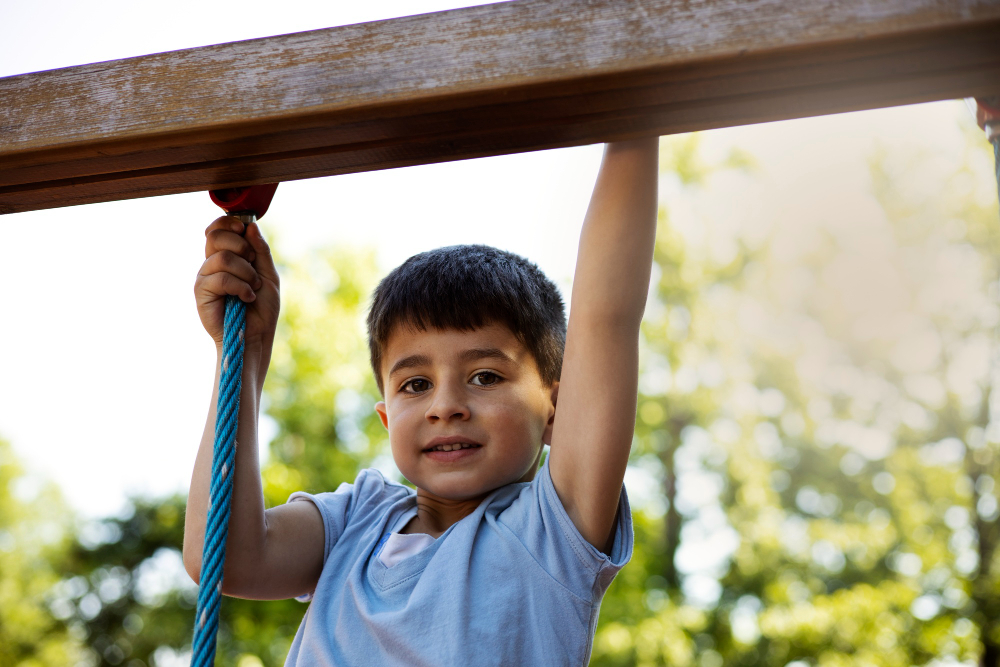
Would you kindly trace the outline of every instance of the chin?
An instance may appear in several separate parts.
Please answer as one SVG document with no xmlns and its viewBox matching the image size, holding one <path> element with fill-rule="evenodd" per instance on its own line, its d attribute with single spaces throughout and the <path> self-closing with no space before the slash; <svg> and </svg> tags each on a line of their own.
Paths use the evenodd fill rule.
<svg viewBox="0 0 1000 667">
<path fill-rule="evenodd" d="M 428 489 L 439 497 L 457 501 L 470 500 L 487 495 L 502 485 L 493 485 L 488 483 L 472 484 L 464 484 L 456 481 L 455 483 L 437 484 L 434 490 Z"/>
<path fill-rule="evenodd" d="M 506 481 L 498 480 L 466 479 L 443 479 L 439 478 L 430 480 L 426 486 L 414 483 L 415 485 L 440 498 L 456 501 L 469 500 L 485 496 L 497 489 L 515 480 Z"/>
</svg>

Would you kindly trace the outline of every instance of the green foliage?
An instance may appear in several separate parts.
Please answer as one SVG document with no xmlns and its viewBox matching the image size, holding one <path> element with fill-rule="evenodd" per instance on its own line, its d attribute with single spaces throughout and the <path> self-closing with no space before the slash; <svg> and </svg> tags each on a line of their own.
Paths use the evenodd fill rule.
<svg viewBox="0 0 1000 667">
<path fill-rule="evenodd" d="M 652 474 L 668 502 L 662 516 L 637 515 L 637 556 L 611 588 L 602 610 L 593 665 L 916 665 L 943 659 L 997 665 L 999 582 L 996 490 L 1000 425 L 992 393 L 998 314 L 997 274 L 1000 237 L 991 182 L 983 193 L 975 190 L 972 164 L 986 156 L 981 136 L 971 133 L 964 166 L 946 173 L 932 157 L 885 151 L 872 157 L 872 190 L 886 222 L 882 228 L 853 228 L 850 219 L 821 224 L 817 242 L 789 262 L 787 246 L 776 256 L 777 241 L 796 221 L 780 224 L 766 243 L 751 245 L 737 232 L 730 261 L 717 262 L 708 246 L 728 231 L 718 220 L 699 220 L 701 242 L 692 240 L 661 210 L 656 250 L 656 300 L 646 312 L 634 465 Z M 675 171 L 680 187 L 693 199 L 726 169 L 747 165 L 737 159 L 706 167 L 694 137 L 664 141 L 662 164 Z M 889 264 L 867 265 L 849 260 L 881 243 Z M 705 567 L 683 551 L 693 544 L 715 567 Z"/>
<path fill-rule="evenodd" d="M 371 462 L 385 444 L 385 432 L 371 408 L 379 397 L 368 367 L 363 323 L 367 297 L 378 278 L 372 253 L 337 252 L 317 255 L 291 266 L 281 262 L 283 301 L 278 338 L 265 388 L 267 411 L 278 427 L 262 472 L 267 504 L 282 504 L 292 491 L 326 491 L 354 478 L 361 467 Z M 67 553 L 58 560 L 62 580 L 37 578 L 32 584 L 47 592 L 52 616 L 41 615 L 48 622 L 67 627 L 88 646 L 83 662 L 99 666 L 158 667 L 186 663 L 192 636 L 197 589 L 183 569 L 181 554 L 185 497 L 133 498 L 126 513 L 81 525 Z M 282 665 L 306 606 L 294 600 L 262 602 L 225 598 L 221 610 L 217 665 Z M 65 659 L 51 664 L 69 664 Z"/>
<path fill-rule="evenodd" d="M 172 649 L 181 650 L 191 631 L 195 591 L 183 571 L 179 549 L 183 534 L 184 499 L 180 496 L 156 500 L 134 499 L 131 507 L 122 515 L 82 524 L 62 566 L 63 580 L 51 591 L 53 613 L 69 624 L 76 634 L 85 639 L 90 650 L 89 663 L 103 665 L 127 664 L 133 667 L 151 663 L 151 657 L 159 650 L 162 657 Z"/>
<path fill-rule="evenodd" d="M 290 493 L 300 490 L 315 492 L 334 489 L 342 482 L 353 482 L 357 472 L 386 450 L 387 435 L 372 406 L 380 399 L 369 365 L 364 319 L 367 313 L 367 301 L 379 278 L 372 252 L 327 251 L 317 253 L 294 265 L 282 264 L 282 311 L 270 369 L 265 386 L 267 413 L 276 423 L 279 431 L 270 446 L 270 462 L 263 472 L 266 502 L 270 505 L 284 503 Z"/>
<path fill-rule="evenodd" d="M 635 553 L 604 599 L 591 662 L 605 666 L 850 665 L 997 664 L 1000 654 L 1000 548 L 996 481 L 1000 476 L 1000 395 L 993 392 L 998 356 L 1000 241 L 995 194 L 977 179 L 990 158 L 979 135 L 968 129 L 968 151 L 958 168 L 892 147 L 872 155 L 870 205 L 879 212 L 872 221 L 830 217 L 790 243 L 801 221 L 776 219 L 769 236 L 700 213 L 694 223 L 680 205 L 661 208 L 654 257 L 654 288 L 643 326 L 639 401 L 629 491 L 647 502 L 635 504 Z M 82 525 L 67 545 L 56 499 L 21 502 L 9 493 L 20 472 L 10 463 L 0 465 L 0 666 L 64 664 L 165 667 L 183 658 L 190 645 L 195 589 L 180 567 L 184 498 L 134 499 L 129 513 Z M 378 274 L 372 253 L 338 250 L 281 264 L 283 309 L 265 392 L 265 410 L 277 427 L 263 470 L 266 503 L 273 507 L 297 490 L 330 491 L 368 465 L 391 468 L 385 432 L 371 407 L 379 398 L 368 364 L 363 317 Z M 225 599 L 222 609 L 219 665 L 281 665 L 305 607 L 295 601 L 260 602 Z M 711 161 L 698 134 L 663 139 L 661 166 L 678 202 L 700 201 L 720 178 L 756 179 L 756 161 L 739 148 Z"/>
<path fill-rule="evenodd" d="M 62 562 L 62 580 L 50 589 L 48 596 L 51 613 L 69 626 L 73 635 L 84 639 L 89 649 L 82 664 L 136 667 L 185 663 L 192 636 L 197 589 L 184 570 L 180 550 L 183 538 L 184 497 L 176 496 L 163 499 L 133 499 L 130 508 L 120 516 L 82 524 L 67 556 Z M 222 606 L 217 664 L 236 664 L 243 654 L 268 656 L 269 664 L 281 664 L 304 608 L 294 600 L 267 604 L 227 598 Z"/>
<path fill-rule="evenodd" d="M 62 623 L 53 617 L 46 603 L 49 592 L 58 579 L 54 565 L 64 557 L 68 527 L 64 519 L 65 509 L 58 491 L 51 484 L 37 488 L 36 481 L 26 477 L 16 461 L 9 443 L 0 438 L 0 667 L 54 667 L 70 664 L 80 656 L 81 648 Z"/>
</svg>

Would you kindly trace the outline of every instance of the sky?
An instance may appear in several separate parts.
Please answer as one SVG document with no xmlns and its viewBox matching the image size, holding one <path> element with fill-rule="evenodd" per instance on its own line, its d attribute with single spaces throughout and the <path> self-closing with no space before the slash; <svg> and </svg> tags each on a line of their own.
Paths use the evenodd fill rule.
<svg viewBox="0 0 1000 667">
<path fill-rule="evenodd" d="M 186 490 L 211 394 L 215 358 L 214 345 L 200 326 L 194 304 L 193 281 L 203 258 L 203 230 L 219 213 L 204 192 L 0 216 L 0 432 L 32 473 L 17 491 L 28 500 L 41 479 L 55 480 L 73 510 L 86 518 L 119 512 L 128 493 L 158 494 Z M 532 258 L 569 295 L 579 232 L 601 156 L 601 145 L 283 183 L 264 221 L 281 251 L 293 257 L 322 246 L 377 247 L 379 265 L 387 271 L 415 252 L 456 243 L 488 243 Z M 477 3 L 416 0 L 353 3 L 292 0 L 276 3 L 175 0 L 170 6 L 121 0 L 0 2 L 0 76 L 197 46 L 441 10 Z M 915 145 L 954 161 L 961 154 L 960 117 L 967 113 L 957 101 L 947 102 L 721 130 L 704 134 L 706 155 L 724 155 L 734 144 L 754 155 L 762 167 L 754 191 L 722 191 L 699 211 L 684 201 L 668 201 L 680 221 L 708 214 L 765 222 L 769 215 L 870 215 L 870 195 L 866 190 L 866 158 L 878 145 Z M 660 200 L 676 194 L 665 181 Z M 631 478 L 641 497 L 643 478 Z"/>
</svg>

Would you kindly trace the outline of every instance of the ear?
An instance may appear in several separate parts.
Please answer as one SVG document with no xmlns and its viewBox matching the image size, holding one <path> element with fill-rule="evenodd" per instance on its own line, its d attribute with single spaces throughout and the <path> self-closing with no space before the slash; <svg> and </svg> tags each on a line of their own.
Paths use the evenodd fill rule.
<svg viewBox="0 0 1000 667">
<path fill-rule="evenodd" d="M 552 386 L 550 395 L 551 405 L 549 416 L 542 438 L 543 444 L 550 445 L 556 410 L 557 399 L 559 387 L 559 381 L 555 381 Z"/>
<path fill-rule="evenodd" d="M 384 427 L 388 430 L 388 418 L 386 405 L 384 401 L 380 401 L 375 404 L 375 409 L 379 416 L 380 420 Z"/>
</svg>

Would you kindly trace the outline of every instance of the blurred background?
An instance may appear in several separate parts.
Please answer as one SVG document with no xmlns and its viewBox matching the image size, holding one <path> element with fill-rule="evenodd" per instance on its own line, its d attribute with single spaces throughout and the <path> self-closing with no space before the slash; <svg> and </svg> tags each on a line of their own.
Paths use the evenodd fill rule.
<svg viewBox="0 0 1000 667">
<path fill-rule="evenodd" d="M 962 102 L 946 102 L 674 136 L 661 139 L 660 215 L 654 268 L 641 343 L 640 399 L 633 454 L 626 481 L 635 514 L 636 552 L 604 600 L 591 664 L 699 666 L 996 665 L 1000 659 L 1000 559 L 996 479 L 1000 470 L 1000 367 L 998 360 L 1000 225 L 991 151 Z M 191 288 L 203 255 L 203 230 L 218 214 L 205 193 L 1 216 L 0 327 L 0 665 L 187 666 L 196 590 L 182 568 L 180 554 L 186 489 L 211 392 L 215 349 L 198 322 Z M 379 398 L 368 366 L 363 324 L 369 293 L 381 275 L 415 252 L 451 243 L 490 243 L 532 258 L 569 296 L 579 230 L 602 152 L 595 146 L 282 184 L 263 226 L 281 262 L 283 298 L 279 335 L 267 384 L 262 462 L 267 503 L 281 504 L 293 490 L 328 491 L 370 466 L 399 478 L 372 406 Z M 454 8 L 468 2 L 283 3 L 280 16 L 266 3 L 152 5 L 105 1 L 6 3 L 0 10 L 0 76 L 220 42 Z M 280 666 L 306 606 L 298 603 L 224 601 L 218 665 Z"/>
</svg>

